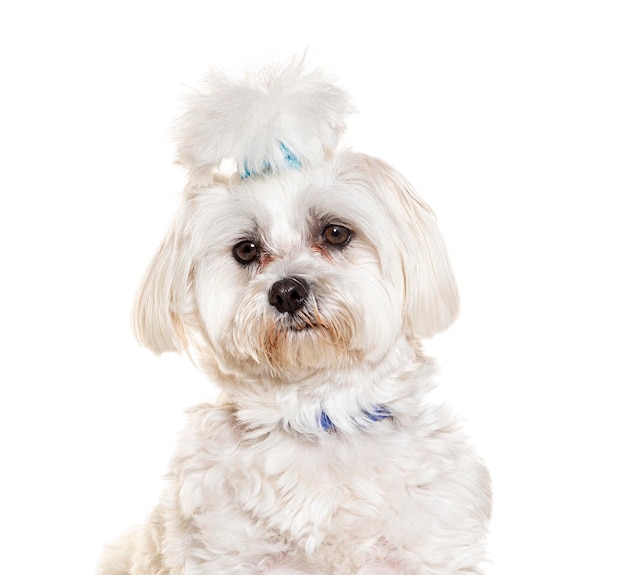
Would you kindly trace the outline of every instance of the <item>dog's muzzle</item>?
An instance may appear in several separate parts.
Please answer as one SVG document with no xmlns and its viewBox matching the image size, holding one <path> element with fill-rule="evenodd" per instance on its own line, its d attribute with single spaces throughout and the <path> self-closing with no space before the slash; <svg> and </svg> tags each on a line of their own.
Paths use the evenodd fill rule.
<svg viewBox="0 0 626 575">
<path fill-rule="evenodd" d="M 300 309 L 306 302 L 309 292 L 309 288 L 308 284 L 303 278 L 292 276 L 283 278 L 272 285 L 268 293 L 269 303 L 281 313 L 287 313 L 292 315 Z"/>
</svg>

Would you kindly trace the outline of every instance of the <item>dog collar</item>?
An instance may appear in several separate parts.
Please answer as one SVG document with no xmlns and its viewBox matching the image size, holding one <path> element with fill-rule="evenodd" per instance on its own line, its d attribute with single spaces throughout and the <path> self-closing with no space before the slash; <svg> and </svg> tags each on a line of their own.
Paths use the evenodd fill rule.
<svg viewBox="0 0 626 575">
<path fill-rule="evenodd" d="M 362 410 L 363 419 L 370 423 L 374 423 L 386 419 L 394 417 L 387 407 L 383 405 L 374 405 L 371 411 Z M 326 432 L 336 432 L 337 428 L 324 409 L 322 408 L 319 419 L 319 426 Z M 359 420 L 358 425 L 362 426 L 364 424 Z"/>
</svg>

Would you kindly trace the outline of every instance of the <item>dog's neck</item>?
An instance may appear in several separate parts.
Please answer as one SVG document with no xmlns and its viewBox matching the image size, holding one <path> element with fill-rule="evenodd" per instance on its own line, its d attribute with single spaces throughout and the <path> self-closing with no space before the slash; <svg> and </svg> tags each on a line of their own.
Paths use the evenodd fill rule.
<svg viewBox="0 0 626 575">
<path fill-rule="evenodd" d="M 389 419 L 393 419 L 393 414 L 387 406 L 383 405 L 377 404 L 359 413 L 358 418 L 352 420 L 353 425 L 365 431 L 372 425 L 377 422 Z M 337 426 L 322 406 L 318 423 L 320 428 L 327 433 L 334 433 L 338 431 Z"/>
<path fill-rule="evenodd" d="M 225 394 L 224 401 L 230 404 L 240 424 L 252 433 L 264 434 L 273 430 L 313 437 L 328 434 L 349 434 L 379 432 L 390 427 L 407 412 L 418 410 L 423 395 L 431 389 L 432 374 L 435 369 L 433 362 L 425 358 L 413 341 L 401 340 L 375 365 L 364 362 L 330 371 L 326 369 L 311 372 L 297 379 L 268 377 L 247 378 L 222 376 L 221 381 Z"/>
</svg>

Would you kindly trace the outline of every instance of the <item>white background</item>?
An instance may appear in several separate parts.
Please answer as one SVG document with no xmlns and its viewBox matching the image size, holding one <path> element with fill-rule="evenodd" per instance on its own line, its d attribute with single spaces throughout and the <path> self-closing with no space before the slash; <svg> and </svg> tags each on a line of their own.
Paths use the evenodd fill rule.
<svg viewBox="0 0 626 575">
<path fill-rule="evenodd" d="M 384 158 L 405 173 L 437 213 L 459 278 L 463 311 L 457 325 L 428 345 L 443 365 L 440 394 L 465 418 L 472 440 L 492 470 L 495 496 L 489 575 L 623 573 L 626 532 L 624 387 L 626 383 L 624 198 L 626 194 L 626 23 L 622 1 L 569 1 L 309 2 L 223 0 L 219 2 L 17 2 L 0 12 L 0 162 L 1 336 L 0 571 L 13 574 L 92 574 L 101 544 L 142 519 L 156 500 L 184 408 L 211 395 L 210 386 L 183 356 L 154 357 L 132 341 L 128 315 L 136 286 L 173 213 L 184 181 L 168 133 L 186 86 L 193 86 L 214 66 L 237 69 L 308 50 L 309 63 L 328 67 L 351 93 L 359 109 L 346 139 L 356 148 Z"/>
</svg>

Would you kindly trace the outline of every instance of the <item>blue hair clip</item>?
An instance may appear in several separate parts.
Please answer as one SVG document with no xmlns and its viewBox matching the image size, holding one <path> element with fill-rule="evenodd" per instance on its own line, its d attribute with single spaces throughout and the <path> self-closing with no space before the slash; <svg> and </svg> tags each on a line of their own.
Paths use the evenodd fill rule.
<svg viewBox="0 0 626 575">
<path fill-rule="evenodd" d="M 285 162 L 285 167 L 291 169 L 299 169 L 302 165 L 299 159 L 283 142 L 279 142 L 280 149 L 283 155 Z M 269 161 L 266 160 L 263 165 L 263 169 L 259 172 L 251 171 L 246 160 L 244 158 L 243 171 L 241 175 L 241 179 L 246 179 L 253 176 L 263 174 L 269 172 L 272 167 Z"/>
<path fill-rule="evenodd" d="M 286 162 L 287 167 L 293 169 L 297 169 L 301 168 L 301 163 L 297 156 L 282 142 L 280 142 L 280 148 L 282 152 Z"/>
</svg>

